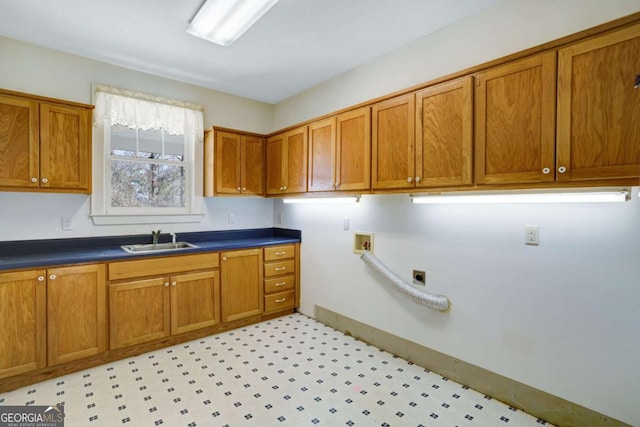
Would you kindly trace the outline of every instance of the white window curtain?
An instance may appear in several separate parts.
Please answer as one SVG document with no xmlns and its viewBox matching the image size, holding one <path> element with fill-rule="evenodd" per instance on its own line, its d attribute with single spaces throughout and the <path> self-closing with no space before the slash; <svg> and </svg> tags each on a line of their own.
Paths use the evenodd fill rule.
<svg viewBox="0 0 640 427">
<path fill-rule="evenodd" d="M 171 135 L 192 135 L 201 142 L 204 134 L 203 121 L 203 106 L 186 102 L 153 96 L 128 90 L 99 85 L 95 88 L 95 104 L 94 121 L 96 125 L 101 126 L 106 122 L 112 125 L 121 125 L 132 129 L 153 130 L 163 129 Z"/>
<path fill-rule="evenodd" d="M 93 194 L 91 198 L 91 215 L 95 225 L 136 224 L 154 224 L 188 222 L 198 222 L 202 220 L 202 156 L 195 154 L 201 152 L 204 134 L 203 119 L 204 106 L 177 100 L 165 98 L 114 87 L 94 84 L 93 88 L 95 109 L 94 114 L 94 177 Z M 162 131 L 170 135 L 183 135 L 188 142 L 187 157 L 191 163 L 192 176 L 188 180 L 189 184 L 190 202 L 185 212 L 178 214 L 160 213 L 161 209 L 151 212 L 137 212 L 130 214 L 116 213 L 110 206 L 110 169 L 108 165 L 110 152 L 110 134 L 112 126 L 118 126 L 145 131 Z"/>
</svg>

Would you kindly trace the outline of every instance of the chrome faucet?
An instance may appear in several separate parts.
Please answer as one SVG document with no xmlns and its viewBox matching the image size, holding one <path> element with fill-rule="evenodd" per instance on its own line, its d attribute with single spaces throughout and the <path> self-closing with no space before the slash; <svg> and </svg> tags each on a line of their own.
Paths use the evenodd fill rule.
<svg viewBox="0 0 640 427">
<path fill-rule="evenodd" d="M 154 245 L 158 244 L 159 236 L 160 238 L 161 230 L 159 229 L 156 231 L 152 231 L 151 234 L 152 232 L 153 243 Z"/>
</svg>

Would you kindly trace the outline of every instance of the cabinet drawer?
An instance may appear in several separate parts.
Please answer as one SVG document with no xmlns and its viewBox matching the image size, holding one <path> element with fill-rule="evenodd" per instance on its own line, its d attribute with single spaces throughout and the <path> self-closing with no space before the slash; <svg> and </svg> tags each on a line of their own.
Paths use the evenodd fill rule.
<svg viewBox="0 0 640 427">
<path fill-rule="evenodd" d="M 265 261 L 271 261 L 283 259 L 294 258 L 295 254 L 294 244 L 286 245 L 270 247 L 264 248 L 264 257 Z"/>
<path fill-rule="evenodd" d="M 189 271 L 218 268 L 219 266 L 219 257 L 218 253 L 201 254 L 165 257 L 116 262 L 109 263 L 109 281 L 138 277 L 153 276 L 158 276 Z"/>
<path fill-rule="evenodd" d="M 268 263 L 264 263 L 264 277 L 270 277 L 290 274 L 295 271 L 295 265 L 293 260 L 289 260 L 291 261 L 287 261 Z"/>
<path fill-rule="evenodd" d="M 294 289 L 295 285 L 295 276 L 291 274 L 290 276 L 267 279 L 264 282 L 264 292 L 266 293 L 281 292 Z"/>
<path fill-rule="evenodd" d="M 295 291 L 287 291 L 265 296 L 265 313 L 276 311 L 292 308 L 295 306 Z"/>
</svg>

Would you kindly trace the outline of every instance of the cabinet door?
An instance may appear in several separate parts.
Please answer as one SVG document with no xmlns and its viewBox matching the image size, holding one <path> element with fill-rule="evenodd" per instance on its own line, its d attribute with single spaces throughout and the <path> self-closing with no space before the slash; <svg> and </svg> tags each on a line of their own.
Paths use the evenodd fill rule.
<svg viewBox="0 0 640 427">
<path fill-rule="evenodd" d="M 116 349 L 163 338 L 170 335 L 170 299 L 169 280 L 165 278 L 152 278 L 154 279 L 141 280 L 109 285 L 109 293 L 110 349 Z"/>
<path fill-rule="evenodd" d="M 39 187 L 39 111 L 37 102 L 10 97 L 0 96 L 0 187 Z"/>
<path fill-rule="evenodd" d="M 371 112 L 370 107 L 365 107 L 344 113 L 337 116 L 337 137 L 336 186 L 337 190 L 369 190 L 371 185 Z"/>
<path fill-rule="evenodd" d="M 218 324 L 220 320 L 220 314 L 219 310 L 220 298 L 219 275 L 218 271 L 208 271 L 189 274 L 178 275 L 171 278 L 171 334 L 174 335 Z"/>
<path fill-rule="evenodd" d="M 263 310 L 263 293 L 262 282 L 263 276 L 262 272 L 263 258 L 261 249 L 251 249 L 247 250 L 231 251 L 222 253 L 221 272 L 221 322 L 230 322 L 250 316 L 262 314 Z"/>
<path fill-rule="evenodd" d="M 640 176 L 640 89 L 634 88 L 634 78 L 640 74 L 640 23 L 631 27 L 581 42 L 559 50 L 558 79 L 557 180 L 584 180 L 604 178 L 636 178 Z"/>
<path fill-rule="evenodd" d="M 57 268 L 47 270 L 48 280 L 47 300 L 48 364 L 52 365 L 70 361 L 101 353 L 107 350 L 107 313 L 105 265 L 87 265 L 81 266 Z"/>
<path fill-rule="evenodd" d="M 243 194 L 259 195 L 263 195 L 263 183 L 264 179 L 263 170 L 263 152 L 264 142 L 263 138 L 248 135 L 241 138 L 241 190 Z"/>
<path fill-rule="evenodd" d="M 34 370 L 46 366 L 46 283 L 44 270 L 0 273 L 0 378 L 6 377 Z"/>
<path fill-rule="evenodd" d="M 307 127 L 305 126 L 289 131 L 285 134 L 285 138 L 286 172 L 285 192 L 290 193 L 303 193 L 307 191 L 307 180 L 308 144 Z"/>
<path fill-rule="evenodd" d="M 309 125 L 309 169 L 308 192 L 321 191 L 331 191 L 335 190 L 336 174 L 336 117 L 327 119 L 316 122 Z"/>
<path fill-rule="evenodd" d="M 473 95 L 472 76 L 433 86 L 416 93 L 416 187 L 439 187 L 472 185 L 473 103 Z"/>
<path fill-rule="evenodd" d="M 415 94 L 409 94 L 375 104 L 372 108 L 372 167 L 371 172 L 373 189 L 409 188 L 414 187 L 415 171 Z"/>
<path fill-rule="evenodd" d="M 535 183 L 554 181 L 555 117 L 555 86 L 556 52 L 551 52 L 537 55 L 496 67 L 480 73 L 476 76 L 476 123 L 475 180 L 477 184 Z"/>
<path fill-rule="evenodd" d="M 285 158 L 286 146 L 285 139 L 283 134 L 279 134 L 268 138 L 266 145 L 266 181 L 265 179 L 266 193 L 269 195 L 277 195 L 283 192 L 283 187 L 286 180 L 285 175 Z"/>
<path fill-rule="evenodd" d="M 90 190 L 91 137 L 90 128 L 90 120 L 91 112 L 85 109 L 41 103 L 40 111 L 40 186 L 45 188 Z"/>
<path fill-rule="evenodd" d="M 239 194 L 241 189 L 241 135 L 235 133 L 219 131 L 215 130 L 215 181 L 216 193 L 223 194 Z"/>
</svg>

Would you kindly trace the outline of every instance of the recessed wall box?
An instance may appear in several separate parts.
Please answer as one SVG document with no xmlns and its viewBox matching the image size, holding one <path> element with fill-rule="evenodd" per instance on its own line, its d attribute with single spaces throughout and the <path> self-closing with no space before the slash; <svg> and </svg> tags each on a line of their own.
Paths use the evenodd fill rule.
<svg viewBox="0 0 640 427">
<path fill-rule="evenodd" d="M 354 243 L 353 252 L 357 254 L 361 254 L 365 250 L 369 250 L 367 251 L 373 252 L 373 233 L 359 232 L 354 233 Z"/>
</svg>

